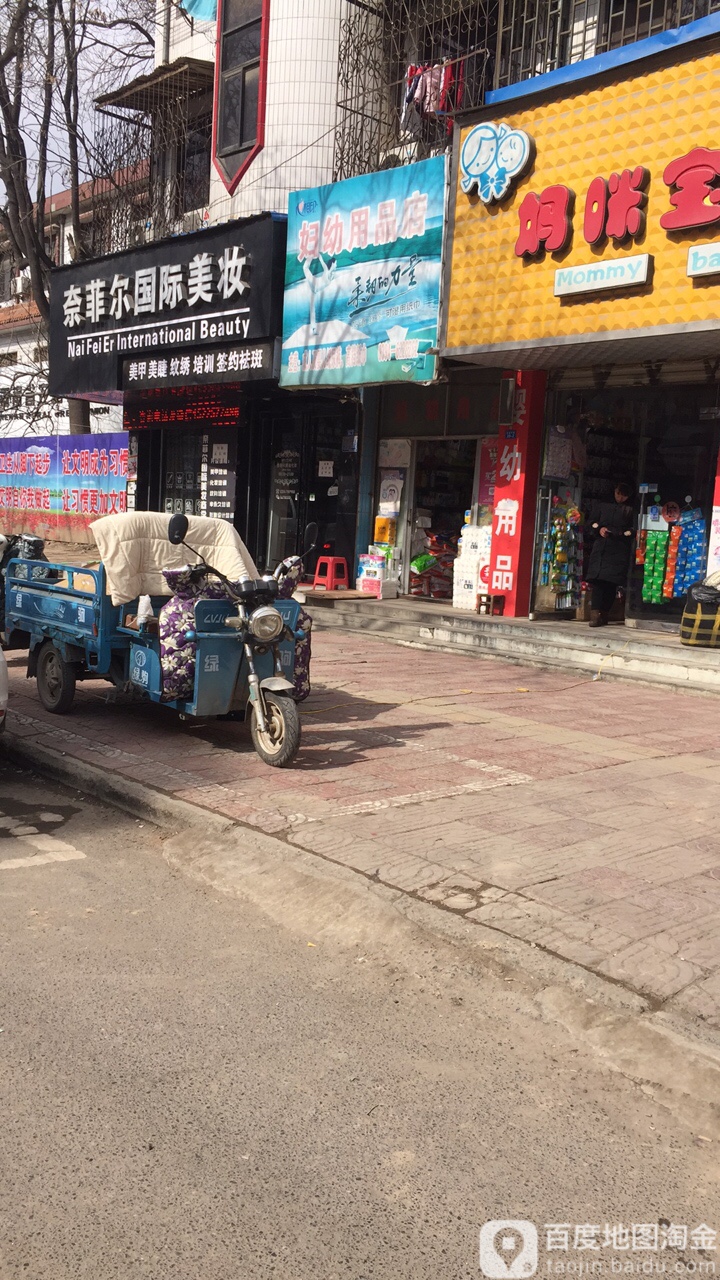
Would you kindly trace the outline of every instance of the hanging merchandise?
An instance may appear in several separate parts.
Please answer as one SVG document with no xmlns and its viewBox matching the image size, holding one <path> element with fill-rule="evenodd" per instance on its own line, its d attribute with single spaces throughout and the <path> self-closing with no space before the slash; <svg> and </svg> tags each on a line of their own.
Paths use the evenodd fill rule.
<svg viewBox="0 0 720 1280">
<path fill-rule="evenodd" d="M 550 587 L 556 597 L 556 608 L 561 609 L 576 607 L 580 604 L 582 561 L 582 534 L 579 512 L 573 507 L 556 511 L 553 515 L 551 525 L 543 544 L 540 581 L 542 586 Z"/>
<path fill-rule="evenodd" d="M 681 527 L 676 524 L 670 530 L 664 581 L 662 594 L 665 599 L 671 599 L 673 595 L 677 569 L 678 553 L 678 546 L 682 531 Z"/>
<path fill-rule="evenodd" d="M 707 548 L 706 525 L 700 507 L 682 512 L 679 522 L 681 531 L 678 546 L 677 561 L 673 591 L 673 598 L 684 597 L 691 586 L 704 578 L 707 561 Z"/>
<path fill-rule="evenodd" d="M 638 534 L 635 556 L 635 564 L 640 566 L 645 565 L 647 540 L 647 530 L 641 529 Z"/>
<path fill-rule="evenodd" d="M 668 546 L 669 534 L 664 531 L 648 530 L 647 537 L 642 593 L 643 602 L 657 604 L 662 603 L 665 572 L 666 555 Z"/>
</svg>

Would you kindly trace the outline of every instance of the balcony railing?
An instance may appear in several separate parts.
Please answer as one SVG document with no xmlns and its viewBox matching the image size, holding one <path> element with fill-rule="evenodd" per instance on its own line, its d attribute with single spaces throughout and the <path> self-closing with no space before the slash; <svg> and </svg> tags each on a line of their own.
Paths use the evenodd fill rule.
<svg viewBox="0 0 720 1280">
<path fill-rule="evenodd" d="M 455 116 L 483 105 L 486 90 L 507 86 L 696 20 L 720 9 L 720 0 L 347 0 L 347 13 L 341 28 L 335 170 L 337 179 L 421 158 L 449 148 Z M 413 78 L 417 67 L 428 77 L 429 92 L 413 90 Z M 435 96 L 434 85 L 439 76 L 441 91 Z"/>
</svg>

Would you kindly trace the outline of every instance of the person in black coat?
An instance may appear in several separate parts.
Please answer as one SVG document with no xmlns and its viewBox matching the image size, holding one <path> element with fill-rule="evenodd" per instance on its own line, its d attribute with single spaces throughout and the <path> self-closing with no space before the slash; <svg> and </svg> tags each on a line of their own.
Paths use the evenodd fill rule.
<svg viewBox="0 0 720 1280">
<path fill-rule="evenodd" d="M 592 587 L 590 627 L 606 626 L 618 586 L 624 586 L 627 580 L 634 528 L 634 515 L 630 504 L 631 490 L 627 484 L 619 483 L 615 485 L 614 502 L 597 502 L 592 505 L 588 524 L 590 536 L 594 535 L 588 566 L 588 579 Z"/>
</svg>

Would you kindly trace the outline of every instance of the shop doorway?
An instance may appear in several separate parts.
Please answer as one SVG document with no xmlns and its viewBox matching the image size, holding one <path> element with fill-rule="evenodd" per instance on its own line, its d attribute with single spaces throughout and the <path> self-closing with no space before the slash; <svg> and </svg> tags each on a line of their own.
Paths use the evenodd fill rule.
<svg viewBox="0 0 720 1280">
<path fill-rule="evenodd" d="M 392 559 L 401 594 L 447 602 L 453 598 L 453 569 L 464 524 L 491 520 L 492 488 L 481 480 L 481 463 L 486 437 L 422 438 L 420 439 L 392 438 L 380 441 L 374 548 Z"/>
<path fill-rule="evenodd" d="M 588 613 L 588 563 L 593 541 L 592 516 L 599 503 L 612 503 L 616 482 L 627 482 L 632 488 L 634 535 L 628 548 L 627 580 L 620 587 L 614 617 L 661 629 L 677 629 L 688 587 L 705 576 L 720 428 L 717 387 L 706 383 L 634 387 L 554 393 L 546 435 L 536 543 L 534 611 L 539 614 L 586 618 Z"/>
<path fill-rule="evenodd" d="M 319 532 L 316 550 L 305 562 L 308 575 L 313 572 L 316 559 L 321 553 L 346 558 L 350 575 L 353 571 L 358 480 L 358 438 L 352 406 L 349 411 L 318 413 L 290 412 L 262 418 L 263 439 L 269 442 L 269 496 L 264 550 L 258 556 L 267 569 L 273 569 L 282 559 L 300 550 L 305 526 L 310 522 L 318 523 Z"/>
<path fill-rule="evenodd" d="M 412 532 L 412 553 L 408 567 L 407 590 L 409 595 L 436 600 L 451 601 L 453 594 L 453 570 L 461 534 L 472 505 L 476 475 L 477 439 L 418 440 L 415 444 Z M 423 556 L 428 556 L 434 562 L 422 568 Z"/>
</svg>

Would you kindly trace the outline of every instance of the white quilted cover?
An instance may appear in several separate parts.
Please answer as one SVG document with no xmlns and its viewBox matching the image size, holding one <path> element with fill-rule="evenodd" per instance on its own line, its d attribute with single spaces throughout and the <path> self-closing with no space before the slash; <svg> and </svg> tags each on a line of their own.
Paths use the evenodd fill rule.
<svg viewBox="0 0 720 1280">
<path fill-rule="evenodd" d="M 95 521 L 90 527 L 105 569 L 108 588 L 114 606 L 127 603 L 142 595 L 171 595 L 162 574 L 163 569 L 180 568 L 197 562 L 184 546 L 171 545 L 167 535 L 169 518 L 167 514 L 152 512 L 136 512 L 103 517 Z M 244 544 L 232 526 L 225 521 L 207 517 L 188 517 L 189 523 L 187 542 L 210 563 L 234 582 L 245 575 L 257 578 L 258 572 Z"/>
</svg>

